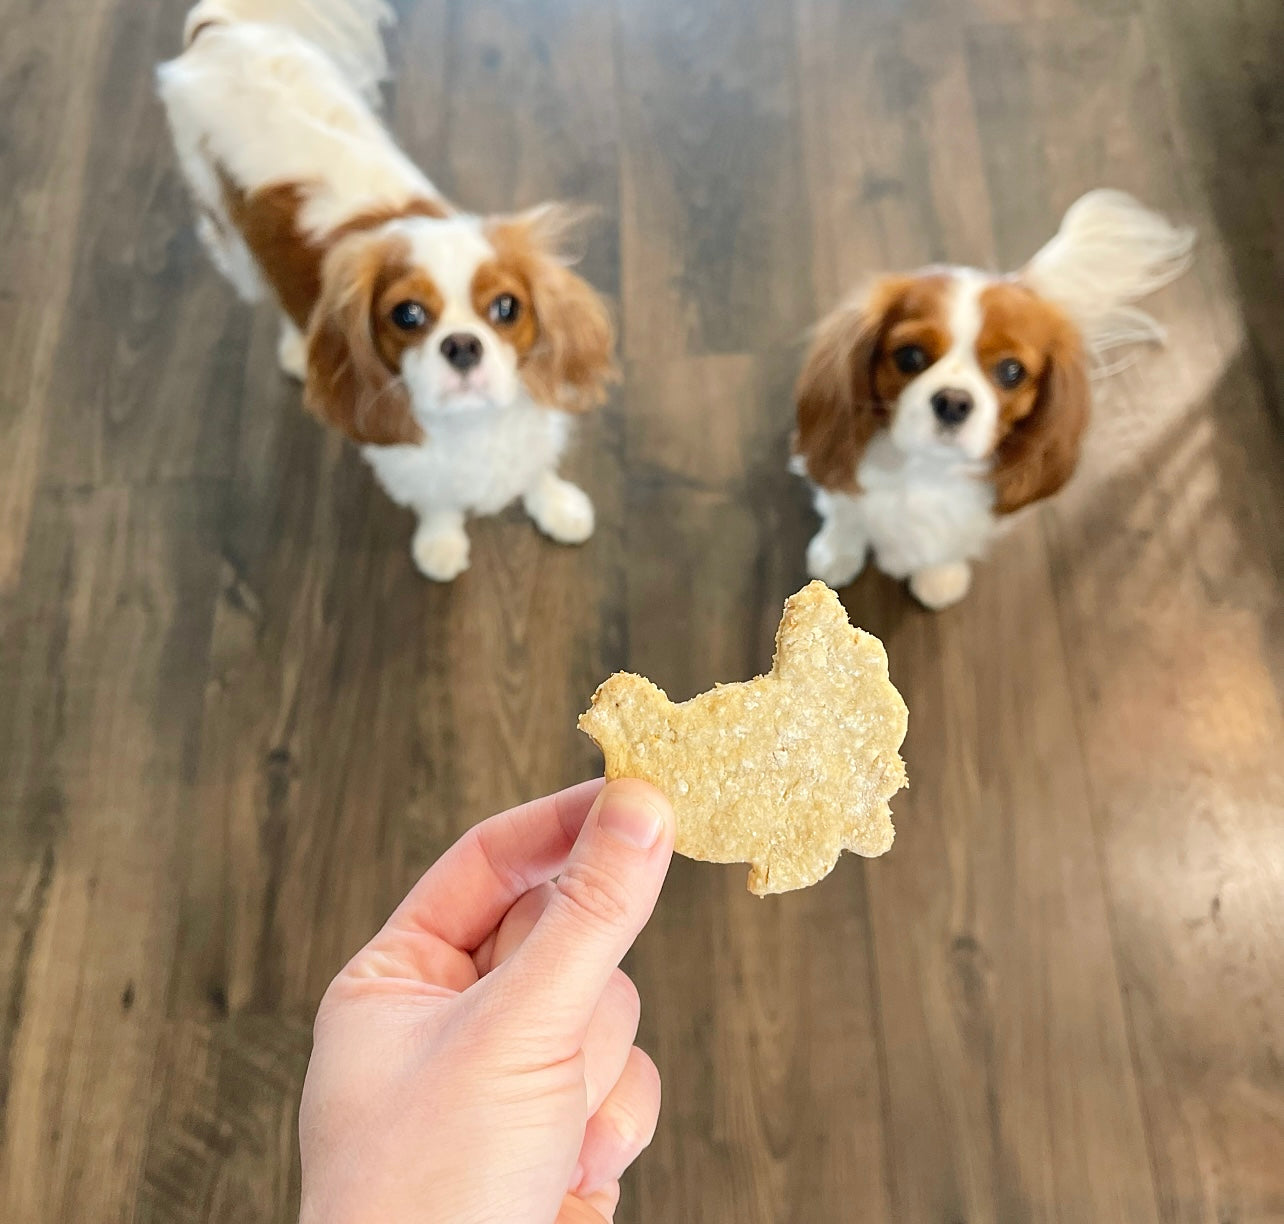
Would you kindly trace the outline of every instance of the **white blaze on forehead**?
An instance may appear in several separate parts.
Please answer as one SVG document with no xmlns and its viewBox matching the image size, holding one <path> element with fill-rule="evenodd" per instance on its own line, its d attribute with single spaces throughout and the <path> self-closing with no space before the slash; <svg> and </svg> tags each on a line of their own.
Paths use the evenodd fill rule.
<svg viewBox="0 0 1284 1224">
<path fill-rule="evenodd" d="M 978 360 L 977 345 L 986 322 L 982 295 L 993 279 L 984 273 L 973 269 L 951 268 L 943 291 L 948 346 L 942 357 L 905 387 L 899 398 L 891 432 L 893 441 L 905 454 L 946 445 L 969 461 L 977 461 L 989 454 L 993 444 L 998 414 L 997 396 Z M 946 430 L 935 417 L 931 397 L 944 390 L 966 392 L 972 399 L 973 409 L 959 425 Z"/>
<path fill-rule="evenodd" d="M 941 363 L 942 370 L 976 367 L 976 347 L 984 322 L 981 296 L 990 279 L 972 269 L 958 269 L 952 273 L 948 290 L 948 323 L 950 338 L 950 347 Z"/>
<path fill-rule="evenodd" d="M 985 322 L 983 295 L 993 278 L 973 269 L 958 269 L 953 276 L 949 306 L 949 322 L 952 344 L 946 357 L 937 368 L 940 373 L 936 388 L 963 390 L 972 396 L 973 410 L 953 434 L 954 443 L 971 459 L 978 460 L 990 453 L 994 440 L 998 417 L 998 399 L 986 373 L 981 369 L 977 347 Z"/>
<path fill-rule="evenodd" d="M 472 283 L 478 267 L 495 255 L 494 249 L 482 233 L 480 219 L 473 217 L 453 217 L 446 219 L 414 219 L 400 223 L 410 243 L 412 261 L 426 270 L 442 295 L 444 306 L 442 318 L 461 317 L 476 318 L 472 306 Z"/>
<path fill-rule="evenodd" d="M 442 219 L 416 218 L 397 223 L 410 245 L 410 260 L 431 278 L 442 298 L 442 310 L 421 343 L 411 347 L 402 363 L 403 376 L 412 393 L 412 407 L 418 420 L 428 429 L 439 412 L 464 412 L 479 408 L 511 405 L 520 388 L 516 350 L 474 308 L 472 286 L 478 268 L 496 256 L 478 217 L 461 216 Z M 465 372 L 452 367 L 441 349 L 443 338 L 458 331 L 469 334 L 481 341 L 481 360 Z"/>
</svg>

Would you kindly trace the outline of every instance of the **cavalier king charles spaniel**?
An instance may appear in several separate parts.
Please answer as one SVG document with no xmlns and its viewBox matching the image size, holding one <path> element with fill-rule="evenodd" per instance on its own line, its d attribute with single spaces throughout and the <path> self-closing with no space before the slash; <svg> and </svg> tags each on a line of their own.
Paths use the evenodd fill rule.
<svg viewBox="0 0 1284 1224">
<path fill-rule="evenodd" d="M 518 498 L 542 532 L 562 543 L 581 543 L 594 531 L 594 508 L 584 492 L 557 474 L 575 414 L 600 402 L 614 373 L 612 325 L 602 300 L 558 255 L 568 214 L 548 205 L 516 216 L 479 217 L 456 210 L 387 135 L 374 110 L 386 68 L 379 26 L 390 16 L 382 0 L 203 0 L 188 14 L 183 54 L 159 68 L 159 87 L 182 168 L 197 205 L 199 235 L 218 267 L 247 301 L 274 296 L 284 316 L 278 354 L 283 370 L 302 381 L 309 409 L 357 443 L 390 497 L 418 515 L 411 552 L 427 577 L 448 582 L 468 567 L 467 516 L 493 514 Z"/>
<path fill-rule="evenodd" d="M 1056 236 L 1018 273 L 1003 277 L 967 268 L 933 267 L 908 275 L 882 277 L 820 324 L 796 389 L 795 469 L 810 477 L 822 526 L 807 550 L 808 572 L 838 588 L 855 579 L 871 553 L 878 568 L 895 579 L 908 579 L 911 591 L 924 606 L 940 610 L 961 600 L 971 584 L 970 562 L 981 556 L 1006 515 L 1056 493 L 1074 473 L 1090 409 L 1092 373 L 1104 370 L 1103 354 L 1127 342 L 1163 340 L 1162 328 L 1131 303 L 1176 277 L 1188 265 L 1193 237 L 1119 191 L 1094 191 L 1070 207 Z"/>
</svg>

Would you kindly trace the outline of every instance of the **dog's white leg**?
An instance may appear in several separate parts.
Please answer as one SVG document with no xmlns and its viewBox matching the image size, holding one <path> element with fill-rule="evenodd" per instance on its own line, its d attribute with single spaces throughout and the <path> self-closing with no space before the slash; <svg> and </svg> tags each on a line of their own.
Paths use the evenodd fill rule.
<svg viewBox="0 0 1284 1224">
<path fill-rule="evenodd" d="M 282 320 L 277 349 L 278 363 L 281 370 L 288 376 L 300 382 L 305 380 L 307 348 L 305 338 L 288 318 Z"/>
<path fill-rule="evenodd" d="M 818 579 L 835 589 L 847 586 L 857 578 L 863 570 L 868 549 L 867 542 L 847 536 L 827 524 L 808 544 L 806 560 L 807 571 L 810 577 Z"/>
<path fill-rule="evenodd" d="M 920 603 L 932 610 L 942 610 L 961 601 L 970 590 L 971 568 L 967 561 L 959 561 L 925 568 L 915 572 L 909 579 L 910 590 Z"/>
<path fill-rule="evenodd" d="M 575 485 L 562 479 L 550 470 L 541 475 L 534 486 L 523 497 L 524 508 L 540 530 L 555 541 L 565 544 L 579 544 L 585 542 L 593 533 L 595 522 L 594 508 L 588 496 Z"/>
<path fill-rule="evenodd" d="M 465 571 L 469 563 L 469 542 L 464 523 L 464 515 L 459 511 L 438 511 L 423 513 L 412 541 L 412 554 L 417 567 L 427 578 L 440 582 L 449 582 Z"/>
<path fill-rule="evenodd" d="M 808 574 L 834 588 L 841 588 L 853 582 L 863 570 L 868 549 L 867 541 L 844 533 L 827 523 L 808 544 L 806 562 Z"/>
<path fill-rule="evenodd" d="M 816 508 L 822 519 L 822 527 L 809 543 L 806 559 L 807 571 L 811 577 L 819 579 L 835 589 L 852 583 L 863 570 L 869 547 L 869 541 L 856 500 L 843 495 L 817 491 Z"/>
</svg>

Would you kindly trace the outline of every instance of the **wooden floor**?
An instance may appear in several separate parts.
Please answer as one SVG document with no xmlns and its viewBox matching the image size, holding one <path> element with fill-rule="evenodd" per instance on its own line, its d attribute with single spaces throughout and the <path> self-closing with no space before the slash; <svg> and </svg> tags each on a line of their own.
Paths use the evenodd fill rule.
<svg viewBox="0 0 1284 1224">
<path fill-rule="evenodd" d="M 566 195 L 601 206 L 584 267 L 617 301 L 627 379 L 570 464 L 598 501 L 601 529 L 581 551 L 547 544 L 515 513 L 473 529 L 474 569 L 448 589 L 425 584 L 408 561 L 410 522 L 375 489 L 358 456 L 309 420 L 273 364 L 273 320 L 241 307 L 198 251 L 149 74 L 176 47 L 183 0 L 0 0 L 0 1165 L 0 1218 L 13 1224 L 292 1221 L 299 1186 L 293 1124 L 315 1006 L 330 977 L 444 846 L 486 813 L 595 773 L 599 760 L 573 723 L 600 678 L 627 665 L 679 696 L 765 668 L 782 597 L 799 586 L 811 518 L 804 489 L 783 470 L 803 328 L 865 272 L 945 259 L 1011 266 L 1035 249 L 1080 190 L 1125 186 L 1200 229 L 1198 266 L 1154 303 L 1173 341 L 1103 387 L 1085 469 L 1070 490 L 1001 543 L 965 606 L 933 617 L 876 574 L 845 593 L 854 620 L 883 637 L 912 715 L 896 848 L 882 861 L 845 861 L 820 888 L 761 902 L 744 892 L 744 870 L 679 862 L 630 964 L 645 998 L 642 1038 L 666 1077 L 657 1141 L 625 1186 L 620 1222 L 1237 1224 L 1284 1220 L 1284 24 L 1279 0 L 570 0 L 402 2 L 391 123 L 410 151 L 457 201 L 485 211 Z"/>
</svg>

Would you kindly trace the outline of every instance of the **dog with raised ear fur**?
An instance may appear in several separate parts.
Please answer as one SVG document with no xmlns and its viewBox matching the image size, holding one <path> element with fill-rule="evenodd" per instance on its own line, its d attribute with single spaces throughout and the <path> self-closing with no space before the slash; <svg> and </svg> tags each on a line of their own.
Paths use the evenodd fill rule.
<svg viewBox="0 0 1284 1224">
<path fill-rule="evenodd" d="M 273 296 L 284 315 L 278 354 L 282 369 L 304 383 L 304 403 L 315 415 L 356 442 L 389 496 L 419 517 L 411 554 L 427 577 L 449 582 L 469 565 L 468 516 L 493 514 L 519 498 L 539 529 L 559 543 L 581 543 L 594 531 L 594 508 L 585 493 L 557 473 L 577 415 L 601 402 L 615 374 L 613 328 L 603 301 L 563 258 L 564 236 L 577 219 L 568 209 L 547 205 L 511 216 L 478 217 L 458 211 L 399 150 L 374 113 L 386 66 L 380 31 L 390 14 L 382 0 L 202 0 L 188 14 L 182 55 L 159 68 L 159 86 L 179 159 L 198 209 L 198 233 L 217 266 L 247 300 Z"/>
<path fill-rule="evenodd" d="M 1159 325 L 1132 303 L 1179 275 L 1188 264 L 1194 237 L 1119 191 L 1091 191 L 1070 208 L 1057 235 L 1018 273 L 1001 277 L 970 268 L 933 267 L 908 275 L 882 277 L 830 314 L 818 327 L 796 388 L 795 469 L 811 479 L 822 526 L 807 549 L 807 571 L 836 588 L 854 581 L 871 554 L 880 571 L 907 580 L 912 592 L 927 608 L 942 609 L 962 599 L 971 585 L 971 562 L 980 557 L 1006 517 L 1057 492 L 1075 472 L 1090 413 L 1091 376 L 1106 370 L 1104 354 L 1121 345 L 1164 338 Z"/>
</svg>

